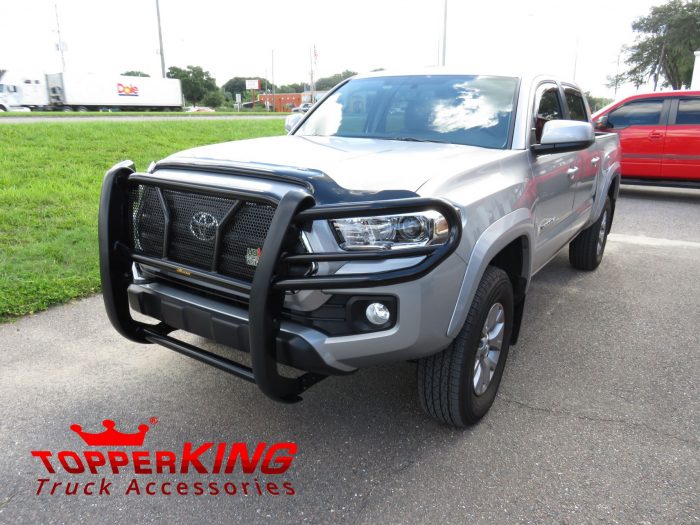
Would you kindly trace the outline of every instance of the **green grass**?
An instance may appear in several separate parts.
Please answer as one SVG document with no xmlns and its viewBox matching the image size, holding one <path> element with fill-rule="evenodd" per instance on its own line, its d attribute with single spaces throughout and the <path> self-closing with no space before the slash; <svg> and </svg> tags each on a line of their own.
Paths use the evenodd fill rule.
<svg viewBox="0 0 700 525">
<path fill-rule="evenodd" d="M 199 145 L 260 136 L 283 134 L 283 122 L 276 120 L 223 121 L 83 122 L 64 123 L 60 122 L 0 125 L 0 321 L 44 309 L 51 305 L 97 292 L 99 288 L 97 245 L 97 217 L 100 188 L 104 172 L 119 160 L 130 159 L 135 161 L 137 169 L 144 170 L 152 160 L 157 160 L 177 151 Z"/>
<path fill-rule="evenodd" d="M 145 111 L 99 112 L 95 111 L 85 112 L 42 111 L 22 112 L 0 112 L 0 118 L 25 117 L 50 117 L 54 118 L 77 117 L 89 118 L 97 116 L 102 117 L 138 116 L 143 117 L 170 117 L 174 118 L 181 117 L 225 116 L 246 116 L 257 115 L 276 116 L 283 117 L 290 113 L 242 110 L 241 112 L 231 111 L 201 112 L 157 112 Z"/>
</svg>

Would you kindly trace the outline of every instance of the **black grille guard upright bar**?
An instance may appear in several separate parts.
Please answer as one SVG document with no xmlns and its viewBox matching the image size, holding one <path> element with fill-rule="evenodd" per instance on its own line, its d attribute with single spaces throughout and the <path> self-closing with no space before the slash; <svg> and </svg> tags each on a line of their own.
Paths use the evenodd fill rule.
<svg viewBox="0 0 700 525">
<path fill-rule="evenodd" d="M 188 184 L 186 188 L 181 184 L 149 179 L 147 175 L 135 173 L 131 162 L 115 165 L 106 175 L 101 194 L 99 226 L 100 269 L 105 306 L 111 323 L 124 336 L 133 341 L 157 343 L 255 383 L 268 396 L 278 401 L 293 402 L 300 400 L 299 394 L 326 376 L 308 372 L 296 379 L 280 375 L 277 366 L 277 337 L 280 327 L 280 314 L 286 290 L 362 288 L 384 286 L 414 280 L 427 274 L 454 252 L 460 239 L 462 226 L 459 210 L 445 200 L 425 198 L 405 198 L 381 201 L 366 201 L 332 205 L 316 205 L 313 196 L 303 189 L 291 189 L 278 202 L 249 291 L 249 310 L 248 315 L 251 368 L 184 343 L 167 335 L 174 329 L 162 323 L 156 327 L 135 321 L 131 316 L 126 288 L 133 282 L 131 266 L 134 262 L 144 262 L 165 268 L 173 266 L 171 262 L 137 254 L 128 248 L 127 235 L 131 212 L 128 205 L 128 191 L 131 184 L 147 184 L 162 188 L 175 187 L 202 194 L 217 195 L 223 192 L 234 198 L 272 202 L 270 196 L 253 195 L 228 189 Z M 422 212 L 434 209 L 446 218 L 449 228 L 446 241 L 442 244 L 403 249 L 299 254 L 288 254 L 283 250 L 291 227 L 302 228 L 317 220 Z M 381 260 L 420 257 L 420 262 L 410 267 L 372 273 L 296 276 L 284 275 L 284 268 L 291 263 Z M 239 293 L 248 289 L 248 284 L 224 277 L 212 271 L 198 270 L 195 276 L 202 280 L 226 285 L 228 281 Z"/>
</svg>

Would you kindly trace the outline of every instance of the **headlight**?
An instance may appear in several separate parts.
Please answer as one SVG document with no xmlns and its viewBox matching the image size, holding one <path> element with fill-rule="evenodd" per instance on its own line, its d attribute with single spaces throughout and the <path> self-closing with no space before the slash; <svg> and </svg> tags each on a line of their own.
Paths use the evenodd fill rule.
<svg viewBox="0 0 700 525">
<path fill-rule="evenodd" d="M 442 244 L 446 241 L 449 228 L 446 220 L 440 213 L 433 211 L 419 213 L 383 216 L 341 219 L 337 219 L 330 221 L 338 237 L 340 247 L 347 250 L 360 249 L 394 249 L 427 245 Z"/>
</svg>

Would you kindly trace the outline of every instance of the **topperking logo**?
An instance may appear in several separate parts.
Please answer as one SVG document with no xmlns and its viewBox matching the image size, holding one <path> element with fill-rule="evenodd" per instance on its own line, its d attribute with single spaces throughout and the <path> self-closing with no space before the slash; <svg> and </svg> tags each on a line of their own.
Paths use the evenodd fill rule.
<svg viewBox="0 0 700 525">
<path fill-rule="evenodd" d="M 49 477 L 37 478 L 36 496 L 110 496 L 114 494 L 133 496 L 236 496 L 292 496 L 297 493 L 291 481 L 280 477 L 288 472 L 299 447 L 293 442 L 259 442 L 252 446 L 242 442 L 184 442 L 181 448 L 174 450 L 150 450 L 142 446 L 151 427 L 144 424 L 139 425 L 136 432 L 119 432 L 114 421 L 107 419 L 102 422 L 105 430 L 98 433 L 85 432 L 80 424 L 74 424 L 69 427 L 90 450 L 32 450 L 31 455 L 39 460 L 41 467 Z M 157 418 L 151 418 L 151 425 L 157 424 Z M 183 480 L 181 475 L 189 475 L 188 480 Z M 79 482 L 74 476 L 81 476 Z"/>
</svg>

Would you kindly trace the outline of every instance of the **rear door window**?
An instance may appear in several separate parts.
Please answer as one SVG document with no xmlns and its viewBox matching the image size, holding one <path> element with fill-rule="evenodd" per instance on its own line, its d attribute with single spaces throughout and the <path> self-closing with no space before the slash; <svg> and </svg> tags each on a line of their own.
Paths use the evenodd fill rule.
<svg viewBox="0 0 700 525">
<path fill-rule="evenodd" d="M 681 98 L 679 101 L 678 112 L 674 124 L 681 125 L 695 124 L 700 125 L 700 98 Z"/>
<path fill-rule="evenodd" d="M 659 125 L 663 104 L 663 99 L 645 99 L 632 101 L 612 111 L 608 116 L 608 127 L 615 129 L 620 129 L 637 125 Z"/>
</svg>

